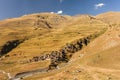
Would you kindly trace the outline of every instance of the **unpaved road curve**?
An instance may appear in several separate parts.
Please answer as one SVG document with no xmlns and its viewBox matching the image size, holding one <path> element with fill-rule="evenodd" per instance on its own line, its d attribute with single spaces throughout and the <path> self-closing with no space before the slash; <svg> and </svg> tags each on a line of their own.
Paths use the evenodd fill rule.
<svg viewBox="0 0 120 80">
<path fill-rule="evenodd" d="M 9 80 L 21 80 L 21 79 L 26 77 L 31 76 L 38 73 L 46 73 L 48 70 L 48 68 L 43 68 L 45 69 L 39 69 L 31 71 L 19 73 L 17 74 L 16 75 L 14 78 L 10 78 Z"/>
</svg>

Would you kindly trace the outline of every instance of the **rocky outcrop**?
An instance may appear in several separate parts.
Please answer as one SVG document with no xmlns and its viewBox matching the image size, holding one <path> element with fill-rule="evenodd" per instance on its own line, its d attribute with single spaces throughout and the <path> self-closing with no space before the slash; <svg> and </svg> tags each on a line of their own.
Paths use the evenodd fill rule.
<svg viewBox="0 0 120 80">
<path fill-rule="evenodd" d="M 49 65 L 49 69 L 56 68 L 58 64 L 64 62 L 68 62 L 74 53 L 80 50 L 85 46 L 87 46 L 91 39 L 94 39 L 92 37 L 94 36 L 89 36 L 84 38 L 83 38 L 70 43 L 68 43 L 63 47 L 59 50 L 57 51 L 52 51 L 47 53 L 49 54 L 45 54 L 40 56 L 36 56 L 29 60 L 29 62 L 36 62 L 46 60 L 48 59 L 51 60 L 51 64 Z"/>
<path fill-rule="evenodd" d="M 35 30 L 40 28 L 47 28 L 47 29 L 50 29 L 55 27 L 66 21 L 68 21 L 69 20 L 69 18 L 71 19 L 70 15 L 69 18 L 65 16 L 62 16 L 57 14 L 50 14 L 50 13 L 33 14 L 33 15 L 28 15 L 26 17 L 31 18 L 32 17 L 34 20 L 32 23 L 34 23 L 32 24 L 34 28 L 35 27 Z M 25 16 L 24 17 L 25 17 Z"/>
<path fill-rule="evenodd" d="M 2 56 L 6 54 L 16 47 L 21 43 L 24 41 L 22 40 L 11 40 L 13 41 L 9 41 L 1 47 L 0 52 L 0 56 Z"/>
<path fill-rule="evenodd" d="M 29 60 L 28 62 L 36 62 L 40 61 L 47 60 L 49 59 L 51 62 L 51 64 L 49 66 L 49 70 L 54 69 L 52 68 L 57 68 L 57 65 L 63 62 L 68 62 L 74 53 L 80 50 L 85 46 L 87 46 L 90 42 L 90 41 L 94 39 L 105 32 L 107 30 L 103 30 L 103 31 L 89 35 L 90 36 L 84 37 L 82 38 L 74 41 L 70 43 L 68 43 L 60 49 L 61 50 L 55 51 L 47 52 L 47 55 L 45 51 L 45 53 L 42 53 L 44 54 L 40 56 L 36 56 Z"/>
<path fill-rule="evenodd" d="M 33 27 L 34 26 L 37 28 L 39 28 L 43 26 L 45 28 L 52 28 L 50 24 L 46 21 L 42 20 L 38 20 L 34 23 Z"/>
</svg>

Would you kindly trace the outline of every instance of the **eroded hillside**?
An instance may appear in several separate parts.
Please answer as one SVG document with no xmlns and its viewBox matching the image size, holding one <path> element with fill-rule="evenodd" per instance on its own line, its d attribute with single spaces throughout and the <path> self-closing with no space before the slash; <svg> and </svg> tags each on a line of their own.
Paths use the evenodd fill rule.
<svg viewBox="0 0 120 80">
<path fill-rule="evenodd" d="M 119 46 L 119 27 L 112 29 L 115 27 L 110 24 L 109 24 L 101 19 L 102 17 L 100 18 L 87 15 L 73 16 L 75 17 L 67 16 L 63 16 L 55 14 L 45 13 L 40 13 L 42 14 L 38 14 L 26 15 L 19 18 L 10 19 L 2 21 L 0 21 L 0 36 L 2 40 L 3 41 L 0 41 L 1 56 L 0 61 L 0 78 L 6 80 L 4 79 L 10 78 L 15 79 L 36 80 L 69 80 L 74 80 L 72 79 L 79 80 L 102 80 L 106 79 L 106 75 L 101 75 L 106 73 L 100 71 L 104 70 L 108 71 L 110 71 L 105 69 L 109 67 L 107 67 L 111 61 L 107 56 L 110 54 L 111 55 L 116 52 L 116 55 L 119 55 L 119 47 L 117 47 L 116 44 Z M 119 64 L 119 57 L 114 55 L 115 57 L 113 60 L 117 61 L 117 64 Z M 117 75 L 113 78 L 113 80 L 115 79 L 119 80 L 118 75 L 115 74 L 113 75 Z M 12 48 L 10 44 L 16 40 L 21 42 L 14 43 L 12 44 Z M 119 69 L 118 65 L 114 65 L 113 69 L 117 67 Z M 116 72 L 117 71 L 119 74 L 119 70 L 113 70 Z M 119 24 L 119 21 L 116 23 L 115 24 Z M 105 58 L 101 59 L 101 57 L 102 56 Z M 26 78 L 25 79 L 26 76 L 31 76 Z M 105 67 L 103 66 L 108 65 Z M 112 73 L 108 73 L 111 74 L 112 76 Z M 110 38 L 113 37 L 112 39 Z M 108 50 L 110 49 L 111 51 Z M 45 73 L 40 73 L 43 72 Z"/>
</svg>

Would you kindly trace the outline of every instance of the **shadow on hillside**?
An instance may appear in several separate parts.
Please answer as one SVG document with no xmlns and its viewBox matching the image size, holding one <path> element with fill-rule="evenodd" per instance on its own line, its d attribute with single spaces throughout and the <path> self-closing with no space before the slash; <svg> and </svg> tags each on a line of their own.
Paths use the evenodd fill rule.
<svg viewBox="0 0 120 80">
<path fill-rule="evenodd" d="M 24 41 L 22 40 L 14 40 L 6 42 L 1 48 L 0 51 L 0 57 L 1 57 L 9 52 L 15 48 L 21 43 Z M 8 56 L 9 56 L 9 55 L 8 54 Z"/>
</svg>

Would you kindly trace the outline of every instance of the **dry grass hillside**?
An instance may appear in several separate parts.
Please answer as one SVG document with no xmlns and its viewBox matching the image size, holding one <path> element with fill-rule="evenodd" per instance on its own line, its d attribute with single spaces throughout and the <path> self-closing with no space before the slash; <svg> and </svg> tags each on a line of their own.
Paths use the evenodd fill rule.
<svg viewBox="0 0 120 80">
<path fill-rule="evenodd" d="M 105 12 L 107 13 L 100 14 L 96 16 L 96 18 L 101 20 L 107 23 L 112 27 L 112 26 L 117 27 L 119 27 L 120 25 L 120 21 L 119 16 L 120 18 L 120 12 Z"/>
<path fill-rule="evenodd" d="M 19 18 L 8 19 L 6 20 L 0 21 L 0 39 L 1 37 L 0 46 L 0 56 L 1 54 L 0 63 L 0 78 L 1 80 L 5 80 L 8 78 L 12 80 L 20 79 L 27 80 L 120 80 L 120 64 L 119 60 L 120 60 L 119 54 L 120 50 L 120 33 L 119 35 L 120 30 L 119 23 L 120 25 L 119 17 L 119 13 L 113 12 L 109 12 L 111 13 L 107 13 L 101 14 L 95 17 L 88 15 L 83 15 L 71 17 L 72 16 L 63 16 L 55 14 L 45 13 L 26 15 Z M 46 58 L 46 54 L 47 55 L 51 56 L 48 59 L 48 56 Z M 59 54 L 58 58 L 56 56 Z"/>
</svg>

